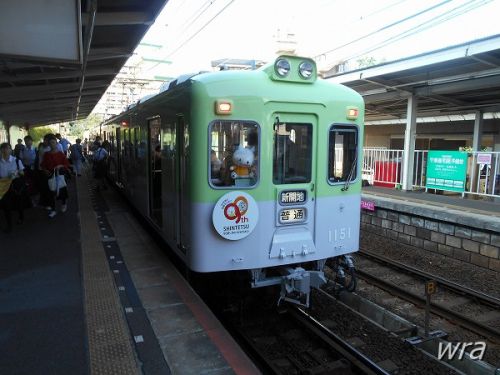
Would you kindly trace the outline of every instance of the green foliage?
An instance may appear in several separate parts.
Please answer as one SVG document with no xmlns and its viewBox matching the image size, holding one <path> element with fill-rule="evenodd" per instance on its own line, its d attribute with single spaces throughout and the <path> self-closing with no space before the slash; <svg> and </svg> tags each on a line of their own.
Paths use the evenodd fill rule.
<svg viewBox="0 0 500 375">
<path fill-rule="evenodd" d="M 43 126 L 45 127 L 40 127 L 30 128 L 28 132 L 28 133 L 33 139 L 33 143 L 36 145 L 43 140 L 43 137 L 47 134 L 52 133 L 50 134 L 55 134 L 52 128 L 47 126 Z"/>
<path fill-rule="evenodd" d="M 82 137 L 85 130 L 91 130 L 99 126 L 102 121 L 101 116 L 94 114 L 90 114 L 87 118 L 80 120 L 70 122 L 67 133 L 69 136 L 78 137 Z"/>
</svg>

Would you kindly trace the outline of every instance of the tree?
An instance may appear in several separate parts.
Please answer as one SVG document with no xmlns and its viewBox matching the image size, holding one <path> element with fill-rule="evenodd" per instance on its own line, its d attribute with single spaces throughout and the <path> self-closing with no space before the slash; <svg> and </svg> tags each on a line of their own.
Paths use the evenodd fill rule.
<svg viewBox="0 0 500 375">
<path fill-rule="evenodd" d="M 87 118 L 79 120 L 74 121 L 69 123 L 68 134 L 70 136 L 78 137 L 82 137 L 85 130 L 91 130 L 99 126 L 102 121 L 101 117 L 96 114 L 90 114 Z"/>
<path fill-rule="evenodd" d="M 33 139 L 33 143 L 36 145 L 43 140 L 43 137 L 47 134 L 54 134 L 54 132 L 52 128 L 48 126 L 44 126 L 42 127 L 38 127 L 30 128 L 28 132 L 28 133 Z"/>
</svg>

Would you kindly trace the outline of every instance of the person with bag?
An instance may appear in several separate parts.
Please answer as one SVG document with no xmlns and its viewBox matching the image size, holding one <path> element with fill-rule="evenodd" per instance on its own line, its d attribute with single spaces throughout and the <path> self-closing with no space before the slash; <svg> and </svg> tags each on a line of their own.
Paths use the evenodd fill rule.
<svg viewBox="0 0 500 375">
<path fill-rule="evenodd" d="M 50 209 L 49 218 L 53 218 L 56 214 L 55 206 L 56 204 L 56 199 L 61 201 L 61 212 L 66 212 L 67 208 L 68 191 L 66 185 L 65 176 L 69 170 L 69 162 L 64 153 L 59 150 L 57 139 L 53 136 L 49 138 L 49 143 L 50 151 L 44 153 L 42 162 L 41 162 L 40 167 L 49 178 L 48 181 L 48 186 L 50 191 L 49 202 Z"/>
<path fill-rule="evenodd" d="M 4 210 L 7 227 L 4 229 L 7 233 L 12 231 L 12 211 L 17 210 L 19 214 L 18 223 L 21 224 L 24 220 L 24 208 L 30 206 L 29 197 L 27 193 L 27 186 L 23 176 L 23 171 L 24 167 L 21 161 L 12 156 L 11 144 L 5 143 L 0 144 L 0 208 Z"/>
</svg>

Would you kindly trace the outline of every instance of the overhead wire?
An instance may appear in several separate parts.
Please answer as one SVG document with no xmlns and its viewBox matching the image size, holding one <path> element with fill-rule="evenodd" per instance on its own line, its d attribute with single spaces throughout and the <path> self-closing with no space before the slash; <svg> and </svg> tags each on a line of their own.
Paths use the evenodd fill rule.
<svg viewBox="0 0 500 375">
<path fill-rule="evenodd" d="M 431 11 L 448 3 L 453 0 L 444 0 L 444 1 L 411 15 L 407 16 L 381 28 L 375 31 L 366 34 L 353 40 L 336 47 L 327 51 L 317 55 L 314 57 L 315 59 L 350 45 L 372 36 L 402 23 L 414 18 Z"/>
<path fill-rule="evenodd" d="M 345 58 L 346 61 L 362 56 L 396 42 L 416 34 L 420 32 L 439 25 L 461 15 L 462 15 L 480 7 L 492 1 L 493 0 L 482 0 L 478 2 L 476 0 L 472 0 L 468 2 L 460 5 L 448 12 L 434 17 L 395 36 L 389 38 L 367 49 Z M 465 7 L 468 8 L 461 9 Z"/>
<path fill-rule="evenodd" d="M 189 17 L 185 20 L 185 22 L 179 27 L 181 28 L 178 34 L 181 34 L 197 21 L 217 0 L 207 0 Z M 193 19 L 190 21 L 191 17 Z"/>
<path fill-rule="evenodd" d="M 204 29 L 211 23 L 221 14 L 232 4 L 237 0 L 230 0 L 227 4 L 197 30 L 188 38 L 182 42 L 179 46 L 165 56 L 164 59 L 168 59 L 170 57 L 183 47 L 193 39 Z M 154 65 L 147 69 L 148 71 L 154 68 L 160 64 L 158 63 L 154 64 Z M 210 3 L 212 4 L 215 0 Z"/>
</svg>

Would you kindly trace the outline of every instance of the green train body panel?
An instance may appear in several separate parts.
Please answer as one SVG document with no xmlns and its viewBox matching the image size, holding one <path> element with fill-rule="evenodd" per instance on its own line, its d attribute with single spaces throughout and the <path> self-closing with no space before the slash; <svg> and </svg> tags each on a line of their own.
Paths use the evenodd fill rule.
<svg viewBox="0 0 500 375">
<path fill-rule="evenodd" d="M 191 179 L 201 183 L 193 184 L 189 199 L 199 202 L 213 202 L 226 192 L 212 189 L 209 184 L 207 171 L 208 159 L 208 125 L 214 118 L 228 120 L 253 120 L 259 124 L 261 133 L 260 155 L 260 180 L 258 186 L 251 190 L 255 200 L 275 200 L 277 190 L 272 188 L 273 126 L 275 117 L 278 113 L 281 120 L 286 122 L 288 118 L 298 122 L 303 115 L 314 116 L 317 120 L 317 126 L 313 129 L 314 143 L 313 165 L 317 165 L 311 179 L 317 183 L 317 196 L 327 196 L 338 193 L 343 186 L 337 185 L 333 186 L 327 183 L 328 141 L 326 136 L 331 125 L 335 123 L 344 124 L 355 124 L 359 126 L 359 139 L 363 140 L 363 131 L 362 120 L 364 116 L 364 105 L 361 95 L 344 86 L 319 80 L 312 84 L 272 81 L 265 70 L 247 72 L 224 72 L 194 77 L 192 84 L 192 101 L 190 131 L 190 143 L 192 147 L 193 168 L 191 172 Z M 231 115 L 215 117 L 214 112 L 214 104 L 217 99 L 232 99 L 234 109 Z M 358 120 L 354 121 L 346 120 L 346 109 L 349 105 L 360 109 Z M 349 194 L 359 194 L 361 189 L 360 177 L 357 182 L 350 186 Z M 363 158 L 358 158 L 358 171 L 362 169 L 360 162 Z M 324 158 L 316 160 L 317 155 L 325 155 Z M 280 190 L 285 189 L 287 185 L 279 185 Z M 199 176 L 204 176 L 203 184 Z M 289 188 L 295 188 L 291 184 Z"/>
<path fill-rule="evenodd" d="M 312 76 L 309 80 L 302 78 L 297 69 L 303 58 L 287 56 L 292 66 L 289 75 L 284 78 L 280 77 L 272 64 L 256 71 L 226 71 L 196 75 L 141 103 L 109 121 L 104 128 L 113 135 L 110 174 L 141 214 L 148 219 L 169 245 L 186 263 L 190 269 L 200 272 L 258 269 L 312 262 L 357 251 L 359 246 L 359 236 L 364 104 L 361 96 L 351 89 Z M 217 121 L 252 122 L 258 124 L 259 136 L 257 163 L 258 180 L 254 186 L 214 186 L 210 170 L 211 161 L 210 124 Z M 312 125 L 312 146 L 310 180 L 288 184 L 274 184 L 273 177 L 275 143 L 276 127 L 283 123 Z M 357 157 L 352 164 L 357 166 L 355 175 L 334 184 L 329 181 L 329 159 L 332 124 L 355 130 Z M 224 236 L 217 228 L 217 215 L 222 216 L 217 204 L 224 208 L 223 214 L 232 217 L 226 210 L 230 205 L 220 202 L 225 196 L 241 203 L 242 196 L 254 217 L 250 213 L 245 217 L 255 221 L 253 229 L 243 237 Z M 299 190 L 307 192 L 307 201 L 300 205 L 308 216 L 304 222 L 283 223 L 281 216 L 286 209 L 278 199 L 281 192 Z M 151 135 L 161 129 L 161 192 L 155 191 L 155 165 L 152 159 Z M 230 114 L 216 114 L 215 106 L 218 101 L 228 101 L 232 105 Z M 349 119 L 348 111 L 351 107 L 360 110 L 354 119 Z M 310 161 L 306 155 L 304 165 Z"/>
</svg>

